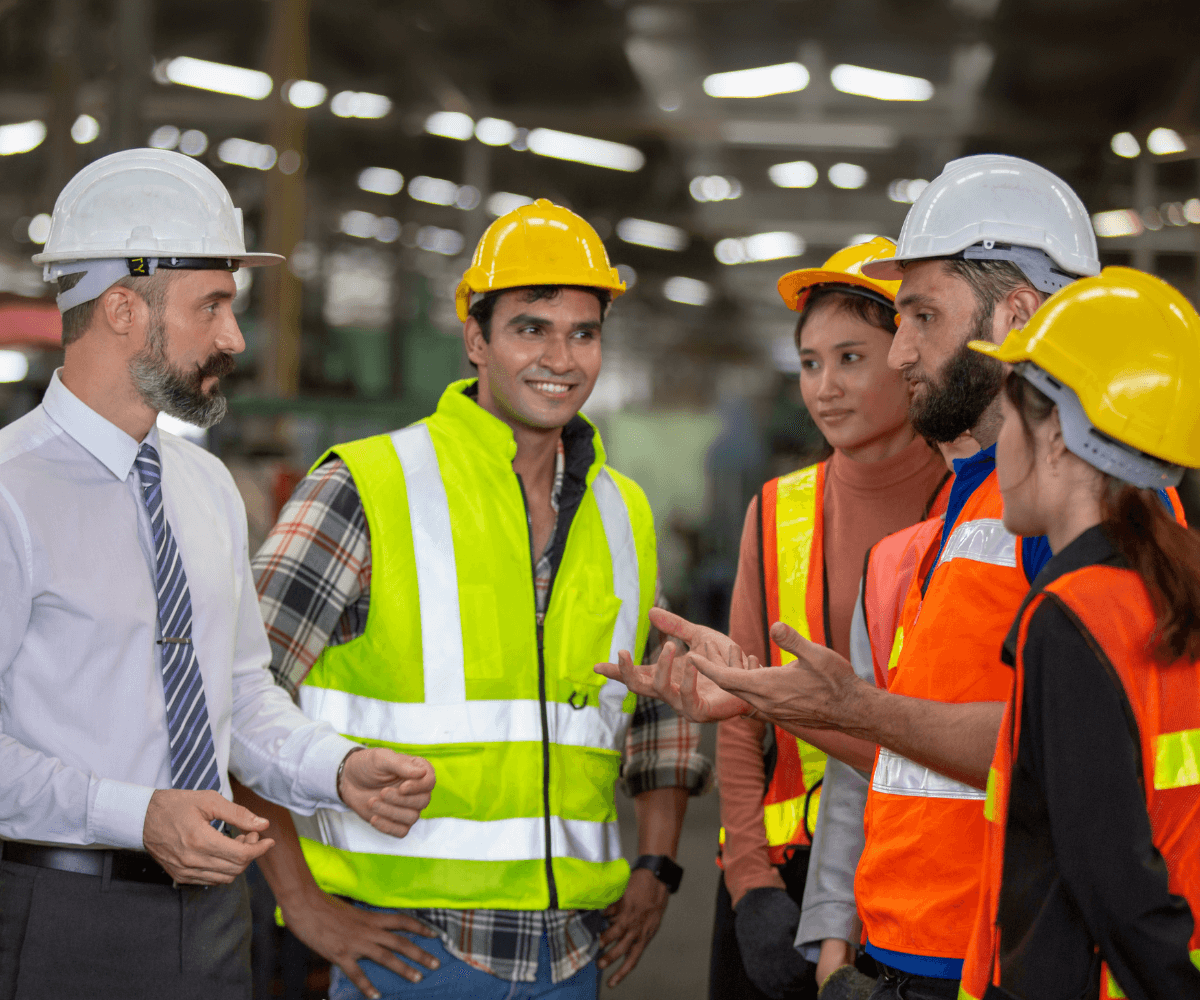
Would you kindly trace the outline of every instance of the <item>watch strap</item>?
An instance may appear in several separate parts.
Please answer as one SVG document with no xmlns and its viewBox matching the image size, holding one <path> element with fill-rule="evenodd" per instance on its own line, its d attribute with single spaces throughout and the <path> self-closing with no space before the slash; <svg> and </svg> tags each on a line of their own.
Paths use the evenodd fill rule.
<svg viewBox="0 0 1200 1000">
<path fill-rule="evenodd" d="M 646 869 L 665 885 L 670 894 L 674 894 L 679 888 L 685 870 L 667 855 L 642 855 L 637 858 L 631 870 Z"/>
</svg>

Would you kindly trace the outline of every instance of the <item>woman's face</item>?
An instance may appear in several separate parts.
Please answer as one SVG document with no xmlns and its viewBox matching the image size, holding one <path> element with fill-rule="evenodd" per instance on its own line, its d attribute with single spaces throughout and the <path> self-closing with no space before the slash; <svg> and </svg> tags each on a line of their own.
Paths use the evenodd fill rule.
<svg viewBox="0 0 1200 1000">
<path fill-rule="evenodd" d="M 829 444 L 853 457 L 874 445 L 904 437 L 903 445 L 913 437 L 908 422 L 909 388 L 901 373 L 887 367 L 887 356 L 891 345 L 892 335 L 839 307 L 836 297 L 821 300 L 803 327 L 800 339 L 800 388 L 806 406 Z"/>
</svg>

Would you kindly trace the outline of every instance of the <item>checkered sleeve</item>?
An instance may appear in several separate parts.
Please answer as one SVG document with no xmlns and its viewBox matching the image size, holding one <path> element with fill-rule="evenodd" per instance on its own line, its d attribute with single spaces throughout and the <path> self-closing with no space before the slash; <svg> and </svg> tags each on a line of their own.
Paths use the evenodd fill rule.
<svg viewBox="0 0 1200 1000">
<path fill-rule="evenodd" d="M 359 494 L 346 464 L 334 457 L 302 480 L 252 562 L 261 611 L 272 651 L 271 670 L 277 682 L 295 696 L 300 684 L 325 647 L 342 643 L 362 635 L 366 625 L 371 571 L 369 531 Z"/>
<path fill-rule="evenodd" d="M 686 788 L 691 795 L 698 796 L 710 791 L 713 783 L 713 764 L 699 750 L 701 727 L 681 716 L 664 702 L 638 695 L 626 742 L 622 767 L 622 781 L 625 792 L 632 797 L 646 791 L 670 787 Z M 663 640 L 657 630 L 652 627 L 647 643 L 647 663 L 656 657 Z M 670 610 L 660 584 L 656 587 L 655 606 Z"/>
</svg>

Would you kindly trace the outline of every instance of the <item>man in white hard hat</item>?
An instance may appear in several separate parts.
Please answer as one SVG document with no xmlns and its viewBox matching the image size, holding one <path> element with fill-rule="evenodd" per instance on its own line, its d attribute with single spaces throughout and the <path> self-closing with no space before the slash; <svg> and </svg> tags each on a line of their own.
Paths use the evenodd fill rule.
<svg viewBox="0 0 1200 1000">
<path fill-rule="evenodd" d="M 869 951 L 884 970 L 873 998 L 955 998 L 978 898 L 988 771 L 1012 675 L 1000 658 L 1002 643 L 1024 596 L 1051 552 L 1044 538 L 1016 538 L 1002 526 L 1002 500 L 994 471 L 1002 366 L 990 358 L 971 359 L 968 340 L 1003 341 L 1009 330 L 1024 325 L 1043 300 L 1078 277 L 1100 273 L 1088 212 L 1068 184 L 1037 165 L 1014 157 L 985 155 L 952 161 L 909 210 L 894 258 L 864 267 L 873 278 L 903 280 L 896 299 L 900 321 L 888 362 L 905 373 L 913 388 L 912 421 L 918 432 L 937 442 L 951 442 L 968 431 L 981 450 L 954 463 L 956 475 L 942 531 L 934 532 L 919 562 L 894 642 L 886 691 L 859 680 L 842 656 L 806 641 L 784 624 L 773 625 L 771 638 L 798 657 L 801 667 L 744 671 L 741 654 L 725 637 L 653 611 L 656 626 L 687 641 L 696 652 L 658 678 L 625 662 L 602 672 L 623 676 L 638 692 L 668 694 L 674 681 L 674 702 L 699 722 L 753 710 L 820 747 L 824 730 L 837 729 L 879 746 L 865 813 L 866 843 L 857 871 L 855 893 Z"/>
<path fill-rule="evenodd" d="M 123 151 L 95 161 L 69 182 L 56 203 L 45 251 L 33 258 L 58 285 L 66 357 L 37 409 L 0 431 L 0 868 L 0 998 L 249 998 L 249 904 L 242 870 L 273 845 L 258 835 L 268 823 L 230 800 L 230 776 L 301 813 L 351 808 L 381 831 L 402 837 L 427 803 L 434 779 L 429 763 L 382 749 L 362 750 L 325 723 L 309 721 L 270 678 L 270 656 L 248 563 L 245 512 L 228 471 L 205 451 L 155 427 L 160 411 L 208 427 L 226 412 L 218 382 L 245 346 L 231 310 L 236 268 L 278 263 L 280 256 L 245 252 L 240 213 L 213 172 L 185 155 L 150 149 Z"/>
</svg>

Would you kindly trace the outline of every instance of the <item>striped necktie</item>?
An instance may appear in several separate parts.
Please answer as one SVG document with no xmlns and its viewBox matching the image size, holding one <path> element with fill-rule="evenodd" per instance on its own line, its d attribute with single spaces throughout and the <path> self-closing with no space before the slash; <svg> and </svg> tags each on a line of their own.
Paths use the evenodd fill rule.
<svg viewBox="0 0 1200 1000">
<path fill-rule="evenodd" d="M 143 443 L 135 463 L 139 473 L 144 501 L 149 515 L 155 545 L 158 615 L 162 636 L 160 643 L 172 772 L 172 787 L 177 789 L 220 790 L 220 780 L 199 666 L 192 641 L 192 604 L 185 572 L 173 534 L 164 514 L 159 456 L 153 447 Z"/>
</svg>

